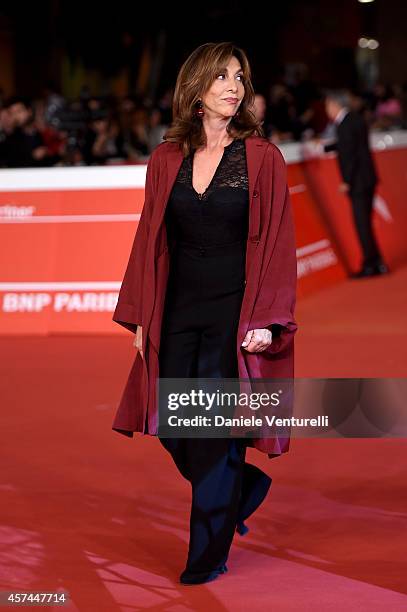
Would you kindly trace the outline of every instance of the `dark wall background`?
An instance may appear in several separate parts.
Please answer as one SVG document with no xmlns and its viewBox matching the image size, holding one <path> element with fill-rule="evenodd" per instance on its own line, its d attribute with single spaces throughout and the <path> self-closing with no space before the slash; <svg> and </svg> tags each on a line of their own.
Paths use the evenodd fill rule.
<svg viewBox="0 0 407 612">
<path fill-rule="evenodd" d="M 355 53 L 360 35 L 376 36 L 381 44 L 377 53 L 381 80 L 406 81 L 405 60 L 407 49 L 405 30 L 407 4 L 398 0 L 378 0 L 369 4 L 361 4 L 355 0 L 332 2 L 321 0 L 286 0 L 262 5 L 245 1 L 150 3 L 131 3 L 120 0 L 107 4 L 90 1 L 45 0 L 35 3 L 0 5 L 0 49 L 1 59 L 0 86 L 9 94 L 40 95 L 45 85 L 51 81 L 67 95 L 81 84 L 90 84 L 90 87 L 107 90 L 125 86 L 132 93 L 157 95 L 174 82 L 179 66 L 193 48 L 206 41 L 232 40 L 247 50 L 252 65 L 256 90 L 265 90 L 271 82 L 279 77 L 287 64 L 304 63 L 309 67 L 309 76 L 323 86 L 355 86 L 359 83 L 355 65 Z M 120 86 L 115 81 L 121 73 L 123 78 Z"/>
</svg>

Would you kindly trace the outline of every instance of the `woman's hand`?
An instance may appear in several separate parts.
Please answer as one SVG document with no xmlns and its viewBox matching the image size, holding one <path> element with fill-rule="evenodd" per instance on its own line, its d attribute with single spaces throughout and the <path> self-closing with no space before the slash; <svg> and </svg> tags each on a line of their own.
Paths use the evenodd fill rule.
<svg viewBox="0 0 407 612">
<path fill-rule="evenodd" d="M 141 356 L 142 357 L 143 357 L 142 346 L 142 327 L 138 324 L 133 344 L 133 346 L 140 352 Z"/>
<path fill-rule="evenodd" d="M 257 329 L 248 331 L 242 343 L 242 347 L 249 352 L 260 352 L 265 350 L 272 342 L 272 334 L 271 330 L 264 328 L 266 329 Z"/>
</svg>

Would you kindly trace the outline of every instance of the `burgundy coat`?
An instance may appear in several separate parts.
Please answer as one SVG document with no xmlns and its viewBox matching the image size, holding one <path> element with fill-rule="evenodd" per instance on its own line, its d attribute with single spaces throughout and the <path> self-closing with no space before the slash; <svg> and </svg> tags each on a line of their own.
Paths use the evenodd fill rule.
<svg viewBox="0 0 407 612">
<path fill-rule="evenodd" d="M 290 378 L 294 376 L 294 336 L 297 326 L 294 316 L 297 274 L 294 226 L 287 180 L 286 164 L 280 151 L 275 145 L 258 136 L 251 136 L 245 140 L 250 202 L 249 229 L 246 253 L 246 285 L 241 308 L 236 344 L 239 378 Z M 162 142 L 152 153 L 147 168 L 144 205 L 113 316 L 114 321 L 135 333 L 139 324 L 143 330 L 143 359 L 138 350 L 113 422 L 113 429 L 132 438 L 134 432 L 156 435 L 158 422 L 157 381 L 159 374 L 159 352 L 161 325 L 169 268 L 169 248 L 164 215 L 167 201 L 183 160 L 182 152 L 176 143 Z M 280 332 L 264 352 L 249 353 L 240 346 L 248 330 L 270 327 L 273 323 Z M 249 444 L 273 457 L 288 451 L 290 438 L 253 439 Z"/>
</svg>

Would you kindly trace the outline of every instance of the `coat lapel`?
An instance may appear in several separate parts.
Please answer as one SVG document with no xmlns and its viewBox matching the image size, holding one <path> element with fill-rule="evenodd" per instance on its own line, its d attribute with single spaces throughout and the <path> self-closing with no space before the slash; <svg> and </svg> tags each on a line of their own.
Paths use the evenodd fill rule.
<svg viewBox="0 0 407 612">
<path fill-rule="evenodd" d="M 245 140 L 247 165 L 249 188 L 249 200 L 250 204 L 249 219 L 249 234 L 248 239 L 252 242 L 257 243 L 259 239 L 260 229 L 260 205 L 259 192 L 255 188 L 256 183 L 266 150 L 267 141 L 255 136 L 251 136 Z"/>
<path fill-rule="evenodd" d="M 171 147 L 168 152 L 166 156 L 167 170 L 167 180 L 165 197 L 167 201 L 181 166 L 183 159 L 183 155 L 181 149 L 174 143 L 169 144 Z"/>
<path fill-rule="evenodd" d="M 158 234 L 163 228 L 163 224 L 166 207 L 174 184 L 182 163 L 183 157 L 181 149 L 174 143 L 168 143 L 168 149 L 165 156 L 166 168 L 166 177 L 164 191 L 161 192 L 157 202 L 158 206 L 155 207 L 155 217 L 153 225 L 156 229 Z"/>
</svg>

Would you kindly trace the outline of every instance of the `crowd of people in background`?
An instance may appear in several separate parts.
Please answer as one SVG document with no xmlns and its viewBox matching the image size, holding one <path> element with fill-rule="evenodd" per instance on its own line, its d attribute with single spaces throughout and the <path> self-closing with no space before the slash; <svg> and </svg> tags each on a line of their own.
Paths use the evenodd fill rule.
<svg viewBox="0 0 407 612">
<path fill-rule="evenodd" d="M 0 94 L 0 167 L 4 168 L 120 164 L 132 164 L 145 163 L 154 149 L 162 140 L 166 130 L 171 121 L 172 91 L 168 91 L 155 103 L 129 96 L 121 99 L 113 97 L 96 97 L 89 94 L 85 86 L 77 100 L 68 100 L 54 90 L 46 90 L 40 99 L 30 100 L 20 97 L 6 99 Z M 291 85 L 281 82 L 272 84 L 266 94 L 256 93 L 253 111 L 262 123 L 266 137 L 276 144 L 288 142 L 302 142 L 323 135 L 329 123 L 324 104 L 324 92 L 310 81 L 305 80 Z M 407 129 L 407 84 L 394 86 L 378 83 L 371 92 L 349 92 L 352 110 L 356 110 L 362 114 L 371 130 Z"/>
</svg>

